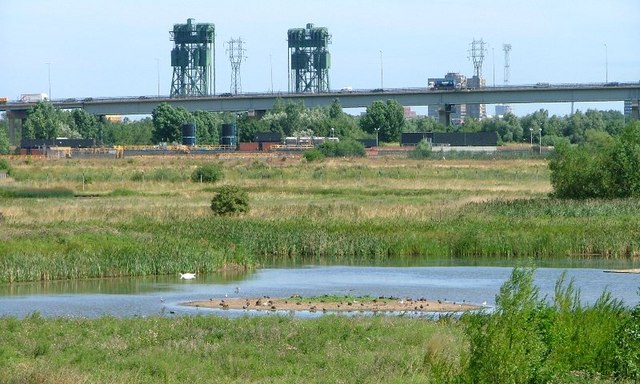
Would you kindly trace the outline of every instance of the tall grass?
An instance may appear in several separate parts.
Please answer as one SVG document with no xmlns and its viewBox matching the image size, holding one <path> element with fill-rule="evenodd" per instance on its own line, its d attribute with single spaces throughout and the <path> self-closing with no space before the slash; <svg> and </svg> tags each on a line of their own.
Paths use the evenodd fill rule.
<svg viewBox="0 0 640 384">
<path fill-rule="evenodd" d="M 464 315 L 462 319 L 470 344 L 468 365 L 463 376 L 465 382 L 511 382 L 515 383 L 532 382 L 591 382 L 602 378 L 614 381 L 636 381 L 640 379 L 637 358 L 640 354 L 640 336 L 629 326 L 635 323 L 639 306 L 632 310 L 625 309 L 621 302 L 612 298 L 608 292 L 604 292 L 593 306 L 584 306 L 580 301 L 580 296 L 571 282 L 566 282 L 563 277 L 557 282 L 555 296 L 551 305 L 539 296 L 538 290 L 533 283 L 533 269 L 516 268 L 509 279 L 501 288 L 496 300 L 496 309 L 494 314 L 481 313 Z"/>
<path fill-rule="evenodd" d="M 232 319 L 214 316 L 146 317 L 119 319 L 108 317 L 94 319 L 44 318 L 36 313 L 23 319 L 0 318 L 2 380 L 8 382 L 160 382 L 174 383 L 188 381 L 225 382 L 348 382 L 505 383 L 632 383 L 640 380 L 638 361 L 640 354 L 640 304 L 632 309 L 623 307 L 605 292 L 595 304 L 588 306 L 581 304 L 579 293 L 563 277 L 558 281 L 555 296 L 551 301 L 541 298 L 533 281 L 534 269 L 516 268 L 497 296 L 495 312 L 467 313 L 459 319 L 448 317 L 435 321 L 405 317 L 361 317 L 326 315 L 311 320 L 279 315 L 251 316 Z"/>
<path fill-rule="evenodd" d="M 3 377 L 14 382 L 106 382 L 153 382 L 182 383 L 186 381 L 214 383 L 293 382 L 369 382 L 373 380 L 387 382 L 425 382 L 429 377 L 422 365 L 424 342 L 440 326 L 429 322 L 379 317 L 358 319 L 338 316 L 326 316 L 316 319 L 297 319 L 281 316 L 251 317 L 232 319 L 205 316 L 169 318 L 158 317 L 127 319 L 104 318 L 92 320 L 82 319 L 47 319 L 34 315 L 22 320 L 8 318 L 0 319 L 0 335 L 3 341 Z"/>
<path fill-rule="evenodd" d="M 66 188 L 33 188 L 11 187 L 0 189 L 0 197 L 5 198 L 70 198 L 74 197 L 74 191 Z"/>
<path fill-rule="evenodd" d="M 418 264 L 434 258 L 461 258 L 469 260 L 536 258 L 540 260 L 571 257 L 599 257 L 636 260 L 640 252 L 640 228 L 633 224 L 640 211 L 637 201 L 577 202 L 552 200 L 543 195 L 549 186 L 543 161 L 423 161 L 383 159 L 344 160 L 332 159 L 316 165 L 294 160 L 230 160 L 222 162 L 225 180 L 250 192 L 250 212 L 241 217 L 215 218 L 208 209 L 215 189 L 189 180 L 193 170 L 212 161 L 193 158 L 144 158 L 124 160 L 62 160 L 18 162 L 10 166 L 22 176 L 3 191 L 56 188 L 80 191 L 82 176 L 91 181 L 77 199 L 19 199 L 12 195 L 0 200 L 2 218 L 0 236 L 0 281 L 9 281 L 173 273 L 187 269 L 205 272 L 227 267 L 251 268 L 262 265 L 285 263 L 343 263 Z"/>
</svg>

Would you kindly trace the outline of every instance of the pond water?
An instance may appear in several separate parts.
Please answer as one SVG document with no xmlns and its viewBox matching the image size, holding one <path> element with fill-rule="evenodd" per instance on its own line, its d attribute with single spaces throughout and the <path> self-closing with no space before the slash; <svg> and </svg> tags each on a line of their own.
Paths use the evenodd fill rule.
<svg viewBox="0 0 640 384">
<path fill-rule="evenodd" d="M 224 310 L 186 307 L 180 304 L 188 301 L 214 299 L 228 297 L 286 297 L 296 294 L 304 296 L 335 295 L 409 297 L 472 303 L 493 306 L 500 286 L 510 277 L 512 267 L 488 266 L 373 267 L 367 266 L 311 266 L 290 268 L 265 268 L 249 273 L 232 275 L 214 274 L 199 276 L 193 281 L 180 280 L 178 276 L 161 276 L 137 278 L 100 279 L 12 284 L 0 286 L 0 316 L 24 317 L 36 311 L 47 317 L 69 316 L 74 317 L 93 317 L 108 316 L 123 317 L 160 315 L 173 316 L 184 314 L 212 314 L 232 317 L 256 314 L 239 310 Z M 583 303 L 592 303 L 606 290 L 630 307 L 640 303 L 640 274 L 605 273 L 602 268 L 571 268 L 543 267 L 536 270 L 535 281 L 542 295 L 552 299 L 555 284 L 564 271 L 580 290 Z M 316 316 L 308 313 L 299 316 Z"/>
</svg>

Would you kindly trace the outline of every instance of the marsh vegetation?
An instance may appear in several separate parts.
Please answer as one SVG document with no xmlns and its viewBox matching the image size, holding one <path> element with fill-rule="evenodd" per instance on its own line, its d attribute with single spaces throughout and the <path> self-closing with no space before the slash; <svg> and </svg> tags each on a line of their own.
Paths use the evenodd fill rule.
<svg viewBox="0 0 640 384">
<path fill-rule="evenodd" d="M 2 213 L 0 281 L 7 282 L 100 277 L 172 274 L 187 270 L 202 273 L 228 269 L 246 269 L 274 263 L 378 263 L 392 261 L 418 261 L 430 258 L 530 258 L 537 259 L 597 257 L 630 259 L 638 257 L 640 230 L 634 223 L 640 209 L 637 199 L 597 201 L 574 201 L 549 198 L 549 172 L 545 160 L 414 160 L 389 158 L 367 159 L 332 159 L 313 164 L 299 158 L 270 157 L 265 159 L 242 158 L 154 157 L 142 158 L 90 160 L 84 159 L 11 159 L 12 177 L 3 182 L 0 209 Z M 234 185 L 249 196 L 249 210 L 242 215 L 230 217 L 213 215 L 210 207 L 213 196 L 225 185 Z M 223 170 L 224 178 L 214 184 L 191 180 L 195 170 L 212 165 Z"/>
</svg>

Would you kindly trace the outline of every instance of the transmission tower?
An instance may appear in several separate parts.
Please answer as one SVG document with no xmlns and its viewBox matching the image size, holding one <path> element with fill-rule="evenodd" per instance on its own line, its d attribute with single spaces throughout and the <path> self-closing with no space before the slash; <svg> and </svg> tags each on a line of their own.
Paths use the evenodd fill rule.
<svg viewBox="0 0 640 384">
<path fill-rule="evenodd" d="M 478 40 L 474 39 L 471 44 L 470 55 L 469 59 L 473 62 L 474 68 L 474 76 L 478 78 L 482 78 L 482 67 L 486 50 L 485 43 L 482 39 Z"/>
<path fill-rule="evenodd" d="M 200 24 L 192 24 L 193 19 L 188 19 L 186 24 L 174 24 L 173 29 L 170 33 L 171 39 L 174 43 L 174 47 L 171 52 L 171 65 L 173 69 L 173 74 L 170 97 L 204 96 L 215 93 L 215 25 L 210 23 Z M 213 83 L 213 92 L 210 88 Z"/>
<path fill-rule="evenodd" d="M 331 41 L 331 36 L 326 27 L 314 28 L 314 24 L 308 23 L 305 28 L 288 29 L 289 67 L 289 91 L 292 91 L 292 82 L 294 92 L 311 92 L 320 93 L 329 91 L 329 80 L 330 54 L 327 48 Z"/>
<path fill-rule="evenodd" d="M 470 54 L 469 58 L 472 62 L 474 67 L 474 75 L 471 79 L 467 79 L 467 86 L 471 88 L 485 88 L 485 81 L 482 77 L 482 67 L 486 50 L 485 43 L 482 39 L 478 40 L 474 39 L 471 44 Z M 467 104 L 467 115 L 473 118 L 482 119 L 486 117 L 486 104 Z"/>
<path fill-rule="evenodd" d="M 238 39 L 231 38 L 227 43 L 226 53 L 227 53 L 230 61 L 232 70 L 231 75 L 231 81 L 230 92 L 235 95 L 242 94 L 240 69 L 241 63 L 246 60 L 244 44 L 243 40 L 239 37 Z"/>
<path fill-rule="evenodd" d="M 510 52 L 512 47 L 511 44 L 503 44 L 504 58 L 504 84 L 505 86 L 509 84 L 510 76 Z"/>
</svg>

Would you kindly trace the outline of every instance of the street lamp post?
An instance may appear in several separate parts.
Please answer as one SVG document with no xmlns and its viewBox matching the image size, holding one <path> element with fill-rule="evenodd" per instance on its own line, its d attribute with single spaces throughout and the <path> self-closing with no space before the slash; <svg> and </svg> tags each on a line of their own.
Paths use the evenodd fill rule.
<svg viewBox="0 0 640 384">
<path fill-rule="evenodd" d="M 270 69 L 270 84 L 271 92 L 273 95 L 274 90 L 273 83 L 273 71 L 272 60 L 272 56 L 270 53 L 269 57 Z"/>
<path fill-rule="evenodd" d="M 48 97 L 50 101 L 52 99 L 51 90 L 51 63 L 49 62 L 47 62 L 48 72 Z"/>
<path fill-rule="evenodd" d="M 332 126 L 331 131 L 331 138 L 335 137 L 334 136 L 334 132 L 335 130 Z"/>
<path fill-rule="evenodd" d="M 156 58 L 157 76 L 157 95 L 159 98 L 160 94 L 160 71 L 159 60 L 160 59 Z"/>
<path fill-rule="evenodd" d="M 608 48 L 606 43 L 604 44 L 605 50 L 605 83 L 608 83 Z"/>
<path fill-rule="evenodd" d="M 380 128 L 375 128 L 376 136 L 376 147 L 379 147 L 379 132 Z"/>
<path fill-rule="evenodd" d="M 384 51 L 380 50 L 380 84 L 381 84 L 380 88 L 383 89 L 384 89 L 383 82 L 384 77 L 383 72 L 383 52 Z"/>
<path fill-rule="evenodd" d="M 540 128 L 538 129 L 539 133 L 539 154 L 541 154 L 542 150 L 541 140 L 542 136 L 542 128 Z"/>
</svg>

